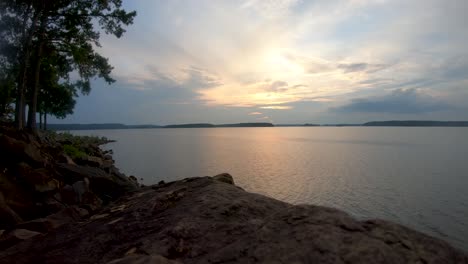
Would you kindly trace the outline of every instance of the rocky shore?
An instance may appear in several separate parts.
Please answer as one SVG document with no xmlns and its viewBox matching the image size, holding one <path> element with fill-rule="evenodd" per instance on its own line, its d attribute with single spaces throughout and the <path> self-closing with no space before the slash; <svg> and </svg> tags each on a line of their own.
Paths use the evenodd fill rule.
<svg viewBox="0 0 468 264">
<path fill-rule="evenodd" d="M 247 192 L 235 185 L 232 177 L 228 173 L 211 177 L 188 178 L 184 180 L 144 187 L 140 186 L 133 176 L 127 177 L 115 168 L 111 156 L 99 149 L 100 142 L 85 141 L 77 143 L 75 138 L 66 138 L 48 135 L 35 135 L 3 128 L 0 133 L 0 263 L 361 263 L 468 263 L 468 255 L 445 242 L 397 224 L 381 220 L 360 221 L 339 210 L 311 205 L 293 205 L 260 195 Z"/>
</svg>

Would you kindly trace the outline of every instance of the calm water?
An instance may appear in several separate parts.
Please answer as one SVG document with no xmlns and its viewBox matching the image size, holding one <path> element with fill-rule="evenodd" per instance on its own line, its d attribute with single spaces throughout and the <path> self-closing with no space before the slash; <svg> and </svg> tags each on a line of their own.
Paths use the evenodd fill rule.
<svg viewBox="0 0 468 264">
<path fill-rule="evenodd" d="M 249 190 L 295 204 L 309 203 L 340 208 L 360 218 L 381 218 L 398 222 L 442 238 L 460 248 L 468 250 L 468 128 L 420 128 L 326 127 L 280 127 L 274 128 L 225 128 L 78 131 L 74 134 L 98 135 L 118 140 L 105 147 L 114 150 L 114 157 L 119 168 L 127 174 L 143 178 L 143 183 L 150 184 L 196 176 L 213 175 L 224 172 L 232 174 L 237 185 Z"/>
</svg>

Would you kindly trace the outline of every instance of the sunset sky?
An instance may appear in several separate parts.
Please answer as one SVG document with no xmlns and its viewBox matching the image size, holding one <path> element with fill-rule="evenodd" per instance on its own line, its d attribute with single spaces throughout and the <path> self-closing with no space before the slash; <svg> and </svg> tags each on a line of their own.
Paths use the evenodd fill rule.
<svg viewBox="0 0 468 264">
<path fill-rule="evenodd" d="M 252 122 L 295 123 L 351 123 L 395 119 L 468 120 L 468 1 L 464 0 L 265 0 L 224 1 L 202 0 L 177 0 L 165 1 L 143 0 L 125 2 L 126 10 L 136 10 L 138 15 L 121 40 L 103 34 L 100 52 L 107 57 L 115 68 L 112 76 L 118 81 L 110 86 L 98 80 L 93 83 L 93 90 L 89 96 L 79 96 L 75 114 L 59 122 L 72 123 L 102 123 L 117 122 L 129 124 L 165 124 L 207 122 L 217 123 Z"/>
</svg>

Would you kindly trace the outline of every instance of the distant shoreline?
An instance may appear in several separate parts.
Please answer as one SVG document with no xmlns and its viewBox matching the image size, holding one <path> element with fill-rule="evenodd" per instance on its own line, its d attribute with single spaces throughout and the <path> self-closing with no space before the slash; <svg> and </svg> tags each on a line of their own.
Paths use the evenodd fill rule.
<svg viewBox="0 0 468 264">
<path fill-rule="evenodd" d="M 159 128 L 157 129 L 172 128 L 204 128 L 249 127 L 359 127 L 363 126 L 368 127 L 445 127 L 468 127 L 468 121 L 440 121 L 396 120 L 391 121 L 374 121 L 361 124 L 312 124 L 308 123 L 304 124 L 283 124 L 261 123 L 245 123 L 223 124 L 198 123 L 166 125 L 164 126 L 143 124 L 145 125 L 127 125 L 118 123 L 96 124 L 51 124 L 47 127 L 52 130 L 108 130 L 117 129 L 152 129 Z"/>
</svg>

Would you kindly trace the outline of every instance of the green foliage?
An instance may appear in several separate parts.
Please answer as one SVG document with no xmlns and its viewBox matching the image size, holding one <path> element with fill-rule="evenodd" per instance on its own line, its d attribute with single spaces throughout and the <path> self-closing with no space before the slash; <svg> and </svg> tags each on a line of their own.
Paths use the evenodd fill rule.
<svg viewBox="0 0 468 264">
<path fill-rule="evenodd" d="M 63 149 L 65 153 L 66 154 L 72 158 L 72 159 L 83 158 L 87 156 L 87 154 L 79 149 L 73 145 L 68 144 L 63 146 Z"/>
<path fill-rule="evenodd" d="M 112 141 L 106 138 L 107 137 L 87 136 L 77 136 L 72 134 L 68 132 L 64 132 L 60 133 L 50 132 L 51 133 L 55 133 L 55 139 L 59 141 L 69 142 L 73 145 L 79 148 L 81 147 L 79 146 L 92 145 L 101 145 Z"/>
<path fill-rule="evenodd" d="M 102 78 L 110 84 L 115 81 L 110 75 L 113 68 L 109 63 L 107 59 L 95 51 L 95 47 L 101 47 L 99 40 L 101 31 L 120 38 L 125 31 L 124 27 L 133 23 L 136 12 L 127 12 L 122 7 L 122 0 L 68 0 L 46 1 L 16 0 L 1 0 L 0 5 L 0 68 L 10 69 L 14 76 L 14 86 L 8 86 L 16 88 L 18 97 L 16 104 L 20 103 L 20 109 L 25 109 L 24 100 L 21 96 L 25 94 L 30 98 L 28 103 L 32 111 L 45 112 L 60 118 L 72 113 L 75 103 L 74 97 L 78 96 L 78 91 L 85 95 L 89 93 L 91 89 L 90 80 L 95 77 Z M 12 93 L 8 93 L 5 97 L 12 101 Z"/>
</svg>

